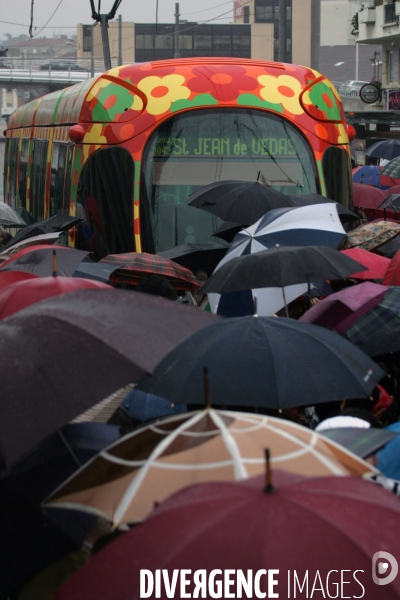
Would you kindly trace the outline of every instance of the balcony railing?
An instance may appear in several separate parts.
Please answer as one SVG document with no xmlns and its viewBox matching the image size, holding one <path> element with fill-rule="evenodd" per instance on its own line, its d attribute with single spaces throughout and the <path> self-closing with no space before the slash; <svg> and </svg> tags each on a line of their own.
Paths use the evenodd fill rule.
<svg viewBox="0 0 400 600">
<path fill-rule="evenodd" d="M 384 22 L 385 24 L 392 23 L 399 23 L 399 18 L 396 14 L 396 8 L 395 3 L 391 3 L 391 4 L 384 5 Z"/>
</svg>

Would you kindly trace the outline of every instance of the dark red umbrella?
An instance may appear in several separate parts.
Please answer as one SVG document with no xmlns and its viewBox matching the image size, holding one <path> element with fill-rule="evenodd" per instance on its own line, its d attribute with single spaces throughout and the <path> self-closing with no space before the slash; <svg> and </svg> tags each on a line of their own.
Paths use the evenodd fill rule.
<svg viewBox="0 0 400 600">
<path fill-rule="evenodd" d="M 400 286 L 400 252 L 399 250 L 391 260 L 387 268 L 385 276 L 383 280 L 383 285 L 392 286 Z"/>
<path fill-rule="evenodd" d="M 384 197 L 387 198 L 391 195 L 394 194 L 399 194 L 400 192 L 400 185 L 398 184 L 394 185 L 393 185 L 389 188 L 383 191 Z"/>
<path fill-rule="evenodd" d="M 37 245 L 24 248 L 0 265 L 0 272 L 11 270 L 18 270 L 41 276 L 48 276 L 52 275 L 55 266 L 58 275 L 65 276 L 72 276 L 76 268 L 89 253 L 89 252 L 73 249 L 66 246 L 47 245 Z M 54 250 L 56 253 L 56 264 L 54 261 Z"/>
<path fill-rule="evenodd" d="M 343 584 L 341 597 L 360 597 L 390 600 L 400 598 L 400 577 L 380 589 L 371 580 L 371 560 L 380 549 L 399 558 L 400 501 L 375 484 L 360 479 L 341 477 L 304 478 L 276 471 L 274 493 L 266 493 L 262 476 L 242 482 L 214 482 L 188 487 L 167 500 L 142 524 L 122 535 L 96 555 L 56 593 L 57 600 L 125 600 L 142 597 L 181 598 L 182 569 L 186 569 L 188 597 L 211 597 L 207 583 L 214 589 L 219 580 L 220 598 L 255 597 L 294 598 L 294 571 L 302 584 L 308 572 L 303 593 L 297 588 L 297 598 L 335 597 Z M 160 594 L 145 595 L 151 580 L 149 573 L 155 581 L 157 569 L 168 570 L 168 584 L 177 568 L 177 582 L 174 594 L 167 597 L 164 572 L 160 573 Z M 252 586 L 252 590 L 260 589 L 263 596 L 254 593 L 237 595 L 238 570 Z M 194 596 L 195 571 L 203 570 L 206 595 Z M 381 579 L 390 576 L 390 567 L 382 572 L 382 560 L 377 557 L 377 574 Z M 227 579 L 232 581 L 231 587 L 227 588 Z M 266 570 L 276 570 L 268 575 Z"/>
<path fill-rule="evenodd" d="M 26 307 L 51 297 L 84 289 L 113 289 L 108 285 L 98 281 L 81 278 L 51 276 L 49 277 L 34 277 L 34 279 L 16 282 L 11 284 L 0 290 L 0 319 L 3 319 Z"/>
<path fill-rule="evenodd" d="M 350 249 L 340 251 L 344 254 L 356 261 L 364 265 L 368 269 L 350 275 L 351 278 L 365 280 L 380 279 L 384 278 L 388 267 L 390 263 L 390 259 L 359 248 L 348 248 Z"/>
<path fill-rule="evenodd" d="M 38 278 L 38 276 L 33 274 L 20 271 L 0 271 L 0 288 L 2 288 L 16 282 L 26 281 Z"/>
<path fill-rule="evenodd" d="M 115 271 L 112 272 L 109 278 L 111 282 L 134 285 L 144 278 L 153 275 L 159 275 L 167 278 L 174 287 L 178 290 L 186 290 L 193 291 L 199 288 L 200 285 L 190 270 L 180 265 L 169 259 L 156 254 L 142 253 L 133 253 L 109 255 L 99 262 L 106 263 L 115 264 Z"/>
<path fill-rule="evenodd" d="M 353 183 L 353 203 L 355 207 L 363 209 L 367 208 L 370 209 L 376 209 L 384 202 L 385 198 L 383 192 L 379 189 L 373 186 L 365 184 L 357 183 Z"/>
</svg>

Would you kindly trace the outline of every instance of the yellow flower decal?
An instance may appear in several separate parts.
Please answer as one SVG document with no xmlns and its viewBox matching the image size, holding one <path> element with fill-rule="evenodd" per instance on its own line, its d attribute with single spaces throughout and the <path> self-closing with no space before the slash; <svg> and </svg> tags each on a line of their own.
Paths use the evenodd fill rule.
<svg viewBox="0 0 400 600">
<path fill-rule="evenodd" d="M 83 139 L 83 143 L 98 144 L 107 143 L 107 139 L 102 133 L 103 128 L 102 124 L 97 124 L 95 123 L 85 134 Z"/>
<path fill-rule="evenodd" d="M 112 84 L 112 82 L 108 80 L 100 78 L 100 79 L 96 81 L 90 90 L 87 96 L 86 100 L 89 102 L 98 95 L 98 94 L 101 90 L 102 89 Z"/>
<path fill-rule="evenodd" d="M 339 124 L 338 126 L 337 124 L 338 132 L 338 137 L 337 144 L 349 144 L 349 140 L 347 132 L 345 127 L 343 124 Z"/>
<path fill-rule="evenodd" d="M 273 104 L 281 104 L 285 110 L 294 115 L 301 115 L 304 111 L 299 101 L 299 97 L 302 90 L 301 83 L 294 77 L 287 75 L 281 75 L 277 77 L 269 75 L 262 75 L 258 77 L 259 83 L 264 87 L 260 90 L 260 94 L 263 99 Z"/>
<path fill-rule="evenodd" d="M 172 103 L 178 100 L 188 99 L 191 93 L 189 89 L 182 85 L 185 81 L 185 77 L 178 74 L 172 74 L 164 77 L 152 76 L 147 77 L 141 80 L 137 86 L 146 96 L 148 100 L 146 109 L 149 114 L 156 115 L 162 114 L 169 110 Z M 142 106 L 142 102 L 139 97 L 135 97 L 134 105 L 132 106 L 133 110 L 141 110 Z"/>
</svg>

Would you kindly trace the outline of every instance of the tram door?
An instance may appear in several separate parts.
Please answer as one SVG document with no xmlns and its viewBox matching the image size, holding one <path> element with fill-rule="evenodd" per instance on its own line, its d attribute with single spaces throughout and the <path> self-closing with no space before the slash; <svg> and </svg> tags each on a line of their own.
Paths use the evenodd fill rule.
<svg viewBox="0 0 400 600">
<path fill-rule="evenodd" d="M 95 153 L 88 159 L 83 168 L 78 186 L 77 203 L 77 216 L 84 219 L 77 232 L 77 247 L 92 252 L 94 260 L 99 260 L 109 254 L 124 253 L 134 251 L 133 210 L 134 162 L 128 151 L 123 148 L 115 147 L 101 150 Z"/>
</svg>

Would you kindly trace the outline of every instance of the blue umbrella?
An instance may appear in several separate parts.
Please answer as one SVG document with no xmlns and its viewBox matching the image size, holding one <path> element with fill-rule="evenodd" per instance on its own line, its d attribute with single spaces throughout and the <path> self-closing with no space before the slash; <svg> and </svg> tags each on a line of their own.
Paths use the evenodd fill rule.
<svg viewBox="0 0 400 600">
<path fill-rule="evenodd" d="M 400 480 L 400 435 L 387 443 L 385 447 L 378 452 L 378 462 L 377 467 L 385 476 L 393 479 Z M 388 431 L 400 433 L 400 422 L 393 423 L 386 428 Z"/>
<path fill-rule="evenodd" d="M 370 165 L 368 166 L 364 166 L 357 170 L 353 173 L 352 178 L 353 183 L 361 183 L 366 184 L 377 187 L 381 187 L 380 182 L 380 178 L 381 172 L 379 166 L 375 165 Z"/>
<path fill-rule="evenodd" d="M 372 158 L 382 158 L 390 161 L 394 158 L 400 155 L 400 141 L 396 139 L 388 139 L 386 140 L 382 140 L 375 143 L 368 148 L 365 153 L 368 156 Z"/>
<path fill-rule="evenodd" d="M 187 406 L 181 404 L 175 405 L 161 397 L 150 394 L 137 389 L 133 388 L 120 405 L 125 408 L 133 418 L 142 423 L 158 418 L 180 413 L 187 412 Z"/>
</svg>

